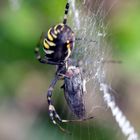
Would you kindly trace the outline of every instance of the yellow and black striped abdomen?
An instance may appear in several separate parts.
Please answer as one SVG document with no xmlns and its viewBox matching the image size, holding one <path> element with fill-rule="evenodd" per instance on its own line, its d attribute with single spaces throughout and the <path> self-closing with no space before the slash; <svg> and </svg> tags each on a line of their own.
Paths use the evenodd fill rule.
<svg viewBox="0 0 140 140">
<path fill-rule="evenodd" d="M 64 61 L 68 59 L 71 54 L 72 50 L 74 46 L 74 41 L 75 39 L 74 34 L 70 27 L 62 23 L 59 24 L 55 26 L 54 26 L 48 30 L 48 32 L 45 36 L 43 42 L 44 50 L 46 54 L 46 57 L 50 60 L 56 62 Z"/>
</svg>

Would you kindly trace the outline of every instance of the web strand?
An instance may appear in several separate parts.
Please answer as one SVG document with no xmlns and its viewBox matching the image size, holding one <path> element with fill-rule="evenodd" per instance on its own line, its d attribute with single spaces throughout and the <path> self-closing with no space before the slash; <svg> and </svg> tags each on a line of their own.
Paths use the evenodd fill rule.
<svg viewBox="0 0 140 140">
<path fill-rule="evenodd" d="M 106 79 L 106 73 L 104 69 L 103 70 L 103 66 L 102 62 L 104 61 L 105 55 L 105 50 L 103 46 L 106 46 L 107 43 L 105 43 L 104 35 L 106 34 L 105 28 L 103 21 L 104 19 L 109 13 L 116 1 L 113 4 L 109 10 L 105 13 L 102 11 L 103 9 L 104 0 L 99 4 L 99 7 L 97 11 L 95 11 L 95 14 L 91 15 L 91 12 L 90 14 L 86 14 L 86 17 L 81 11 L 81 9 L 76 8 L 75 4 L 75 0 L 69 0 L 72 6 L 72 10 L 74 15 L 73 17 L 74 25 L 75 23 L 77 28 L 76 35 L 81 35 L 82 38 L 90 38 L 97 41 L 97 43 L 88 42 L 84 41 L 82 43 L 78 43 L 77 47 L 75 51 L 76 53 L 77 51 L 76 56 L 73 57 L 77 59 L 82 59 L 83 63 L 82 67 L 89 71 L 85 72 L 85 77 L 89 77 L 89 79 L 87 78 L 89 81 L 92 80 L 98 85 L 102 94 L 104 101 L 110 109 L 113 117 L 114 117 L 122 132 L 127 138 L 127 140 L 139 140 L 138 135 L 135 130 L 133 126 L 131 125 L 129 121 L 117 105 L 108 85 L 105 79 Z M 82 4 L 86 4 L 86 1 L 84 0 Z M 80 33 L 78 32 L 80 29 Z M 83 14 L 82 15 L 82 16 L 79 15 Z M 98 25 L 99 27 L 96 26 Z"/>
</svg>

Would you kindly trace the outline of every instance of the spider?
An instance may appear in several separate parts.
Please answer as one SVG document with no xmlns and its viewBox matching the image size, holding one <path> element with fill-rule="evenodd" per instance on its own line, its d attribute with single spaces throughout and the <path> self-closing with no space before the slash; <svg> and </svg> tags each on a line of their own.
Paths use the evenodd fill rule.
<svg viewBox="0 0 140 140">
<path fill-rule="evenodd" d="M 41 36 L 41 38 L 36 48 L 35 49 L 36 58 L 41 62 L 39 63 L 56 65 L 57 67 L 55 77 L 52 81 L 49 87 L 47 94 L 48 108 L 49 112 L 49 116 L 52 122 L 58 126 L 62 131 L 66 132 L 66 130 L 62 128 L 56 120 L 60 122 L 67 122 L 82 121 L 87 120 L 92 118 L 94 117 L 85 118 L 86 113 L 83 99 L 83 95 L 85 91 L 85 84 L 84 79 L 82 75 L 82 71 L 80 67 L 74 65 L 72 60 L 70 57 L 73 50 L 75 41 L 75 37 L 74 33 L 70 27 L 66 24 L 67 22 L 67 17 L 70 5 L 69 6 L 69 2 L 66 3 L 66 4 L 64 17 L 63 22 L 56 25 L 50 28 L 47 33 L 43 36 Z M 64 95 L 69 107 L 74 114 L 78 117 L 78 120 L 62 120 L 56 111 L 51 98 L 52 96 L 52 92 L 58 80 L 60 80 L 60 79 L 64 80 L 64 84 L 62 87 L 64 90 Z M 45 54 L 44 58 L 42 58 L 39 52 L 40 50 L 41 43 L 43 44 L 43 49 L 45 53 Z M 41 41 L 43 37 L 43 41 L 41 42 Z"/>
</svg>

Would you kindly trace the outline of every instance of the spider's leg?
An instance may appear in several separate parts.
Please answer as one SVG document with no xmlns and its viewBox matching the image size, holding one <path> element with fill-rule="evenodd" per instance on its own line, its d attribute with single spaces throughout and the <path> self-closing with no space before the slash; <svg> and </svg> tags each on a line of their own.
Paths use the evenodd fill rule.
<svg viewBox="0 0 140 140">
<path fill-rule="evenodd" d="M 53 112 L 55 116 L 55 118 L 57 118 L 60 122 L 64 123 L 73 122 L 80 122 L 90 120 L 94 118 L 95 117 L 89 117 L 75 120 L 65 120 L 60 118 L 60 117 L 55 110 Z"/>
<path fill-rule="evenodd" d="M 70 132 L 61 127 L 55 120 L 55 118 L 59 120 L 61 122 L 62 122 L 61 118 L 59 116 L 56 111 L 54 106 L 53 105 L 51 98 L 52 96 L 52 92 L 54 88 L 54 87 L 56 84 L 56 83 L 59 79 L 60 78 L 56 75 L 54 79 L 53 79 L 51 84 L 48 90 L 47 97 L 49 109 L 49 116 L 51 120 L 53 123 L 53 124 L 57 125 L 62 132 L 70 133 Z"/>
<path fill-rule="evenodd" d="M 65 9 L 64 17 L 63 22 L 63 24 L 66 24 L 67 22 L 67 17 L 69 9 L 69 2 L 67 2 Z"/>
<path fill-rule="evenodd" d="M 52 96 L 52 92 L 54 88 L 54 87 L 56 84 L 56 83 L 58 80 L 59 79 L 58 76 L 55 76 L 55 78 L 52 82 L 48 90 L 47 97 L 49 108 L 49 115 L 53 123 L 54 121 L 54 117 L 58 119 L 60 122 L 61 120 L 61 119 L 59 115 L 57 113 L 54 106 L 53 105 L 51 98 Z"/>
<path fill-rule="evenodd" d="M 80 122 L 90 120 L 94 118 L 95 117 L 87 117 L 89 118 L 85 118 L 74 120 L 62 120 L 63 123 L 72 122 Z"/>
<path fill-rule="evenodd" d="M 60 126 L 55 120 L 56 117 L 61 123 L 63 121 L 61 119 L 55 110 L 54 106 L 52 105 L 50 105 L 49 108 L 49 114 L 50 118 L 53 123 L 54 124 L 58 126 L 58 127 L 61 131 L 66 133 L 71 134 L 71 133 Z M 51 107 L 52 107 L 52 108 L 51 109 Z M 55 116 L 54 117 L 54 115 L 55 115 Z"/>
<path fill-rule="evenodd" d="M 58 74 L 58 75 L 64 78 L 66 78 L 64 77 L 68 78 L 70 77 L 65 74 L 59 73 Z"/>
<path fill-rule="evenodd" d="M 49 88 L 47 93 L 47 97 L 49 109 L 49 114 L 50 118 L 54 124 L 54 113 L 55 109 L 52 102 L 51 98 L 52 96 L 52 92 L 54 88 L 54 85 L 55 87 L 57 80 L 58 82 L 58 76 L 56 75 L 54 79 L 53 79 L 51 84 Z"/>
</svg>

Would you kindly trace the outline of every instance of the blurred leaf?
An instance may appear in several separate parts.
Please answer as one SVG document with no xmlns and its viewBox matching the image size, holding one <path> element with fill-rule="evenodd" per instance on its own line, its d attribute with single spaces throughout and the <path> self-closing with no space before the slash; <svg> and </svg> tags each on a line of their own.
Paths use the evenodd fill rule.
<svg viewBox="0 0 140 140">
<path fill-rule="evenodd" d="M 112 38 L 116 47 L 116 52 L 115 53 L 119 52 L 126 68 L 127 70 L 128 71 L 133 73 L 134 71 L 137 72 L 140 70 L 140 41 L 139 37 L 140 29 L 140 10 L 139 5 L 136 4 L 138 3 L 131 3 L 131 5 L 129 4 L 123 7 L 125 8 L 116 14 L 118 15 L 113 19 L 112 25 L 112 29 L 111 31 L 113 35 Z"/>
</svg>

